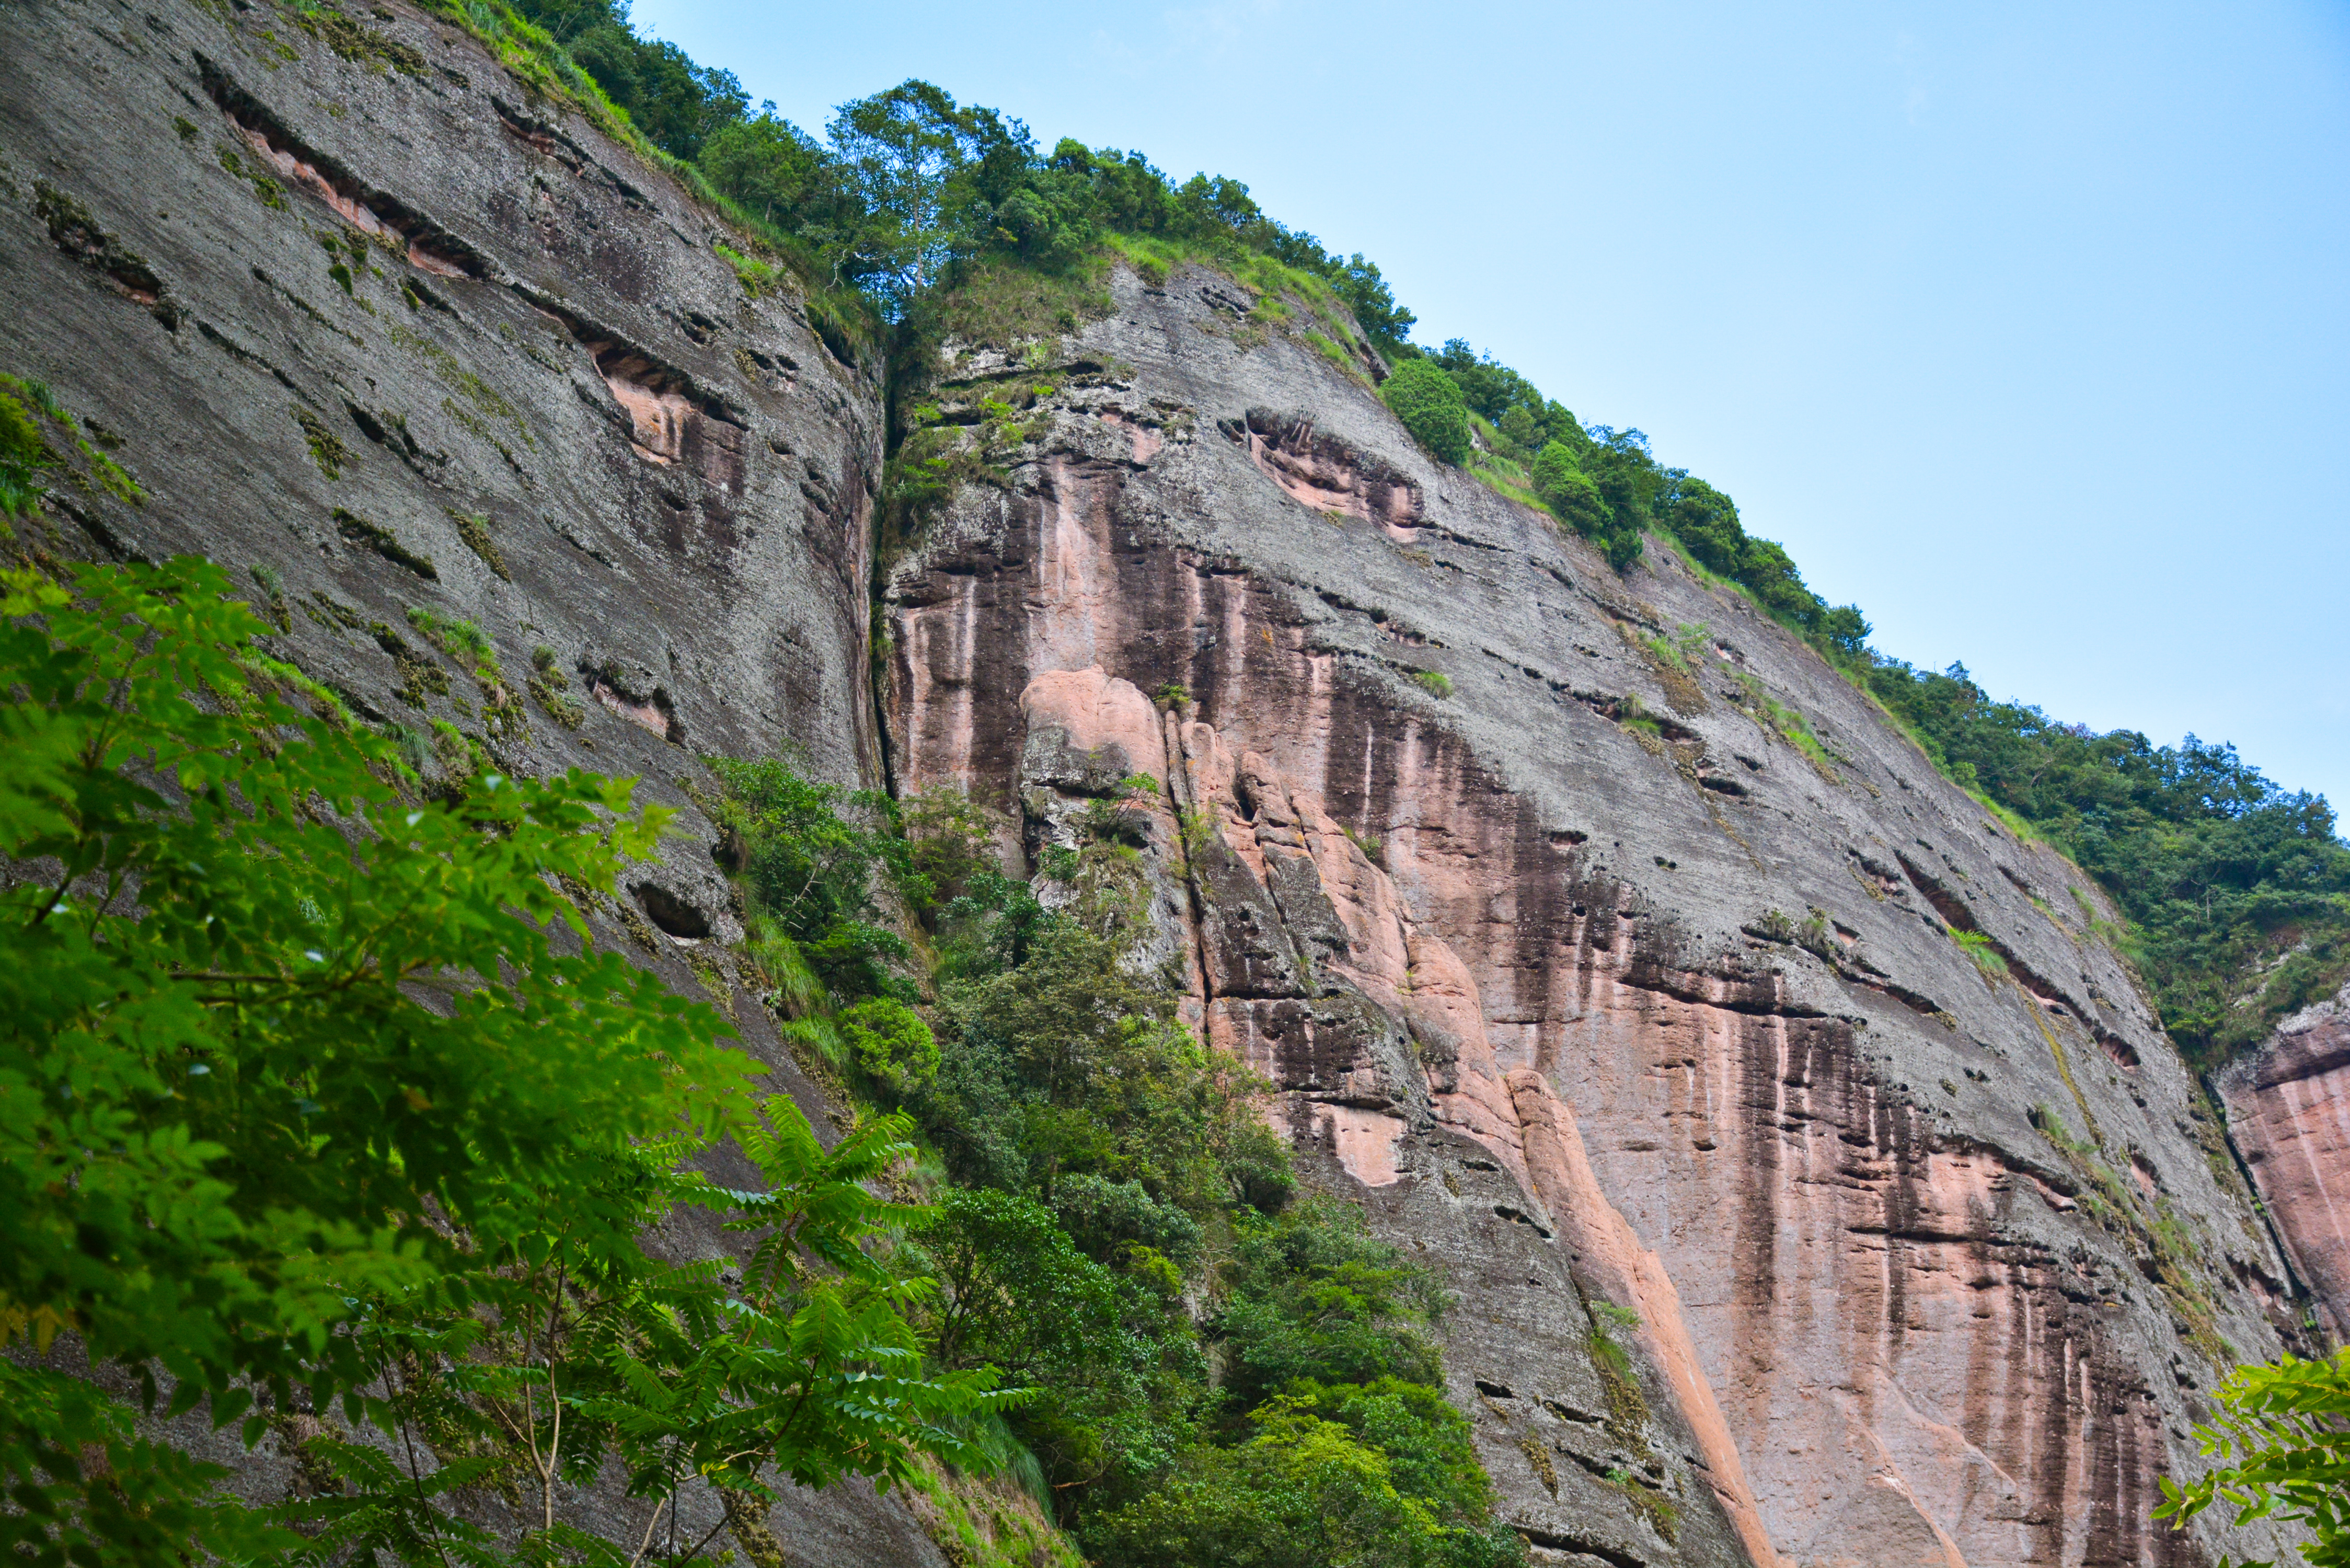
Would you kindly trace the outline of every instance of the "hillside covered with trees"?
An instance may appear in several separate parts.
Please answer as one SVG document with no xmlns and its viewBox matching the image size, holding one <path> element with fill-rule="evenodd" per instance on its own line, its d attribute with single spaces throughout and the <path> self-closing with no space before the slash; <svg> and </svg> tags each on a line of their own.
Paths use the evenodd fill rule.
<svg viewBox="0 0 2350 1568">
<path fill-rule="evenodd" d="M 138 490 L 44 385 L 0 374 L 0 675 L 12 756 L 0 800 L 0 1323 L 35 1354 L 0 1361 L 0 1542 L 30 1561 L 691 1563 L 729 1526 L 756 1561 L 779 1480 L 915 1490 L 955 1520 L 971 1474 L 1004 1476 L 991 1560 L 1192 1568 L 1487 1568 L 1526 1560 L 1448 1387 L 1441 1271 L 1372 1232 L 1357 1207 L 1307 1190 L 1262 1109 L 1268 1085 L 1181 1023 L 1178 980 L 1146 963 L 1150 892 L 1124 797 L 1094 800 L 1028 884 L 1002 873 L 993 823 L 961 795 L 847 791 L 781 761 L 712 757 L 685 787 L 716 826 L 748 987 L 843 1116 L 829 1147 L 791 1096 L 764 1094 L 728 1019 L 598 943 L 593 925 L 671 820 L 620 778 L 507 778 L 479 748 L 428 753 L 256 645 L 292 618 L 206 560 L 68 566 L 23 549 L 52 490 Z M 1669 555 L 1799 637 L 2013 831 L 2044 837 L 2099 880 L 2128 919 L 2114 938 L 2192 1061 L 2214 1063 L 2350 976 L 2350 852 L 2324 798 L 2282 790 L 2228 746 L 2091 732 L 1877 650 L 1860 607 L 1830 605 L 1721 489 L 1659 458 L 1642 430 L 1592 422 L 1462 338 L 1429 347 L 1376 264 L 1275 220 L 1230 176 L 1170 177 L 1138 151 L 1037 140 L 1022 122 L 914 80 L 842 106 L 818 135 L 754 104 L 734 76 L 632 29 L 624 0 L 431 0 L 667 165 L 733 222 L 747 248 L 723 253 L 754 291 L 788 272 L 843 359 L 887 356 L 890 453 L 882 515 L 902 526 L 953 479 L 923 469 L 924 392 L 941 343 L 976 321 L 1078 325 L 1113 265 L 1195 261 L 1345 310 L 1377 356 L 1348 362 L 1429 452 L 1584 539 L 1624 575 Z M 247 1446 L 275 1442 L 296 1477 L 285 1499 L 250 1507 L 152 1425 L 198 1410 Z M 481 626 L 418 610 L 410 628 L 521 714 Z M 1613 1309 L 1587 1303 L 1611 1433 L 1646 1419 Z M 616 1474 L 651 1522 L 620 1541 L 581 1501 Z M 742 1240 L 737 1266 L 671 1259 L 653 1237 L 684 1229 Z M 144 1383 L 103 1387 L 44 1358 L 63 1335 Z M 1673 1506 L 1615 1467 L 1599 1475 L 1670 1537 Z M 564 676 L 546 646 L 525 689 L 562 724 Z M 697 1540 L 680 1519 L 714 1495 L 724 1518 Z M 523 1523 L 504 1534 L 474 1520 L 493 1494 Z"/>
</svg>

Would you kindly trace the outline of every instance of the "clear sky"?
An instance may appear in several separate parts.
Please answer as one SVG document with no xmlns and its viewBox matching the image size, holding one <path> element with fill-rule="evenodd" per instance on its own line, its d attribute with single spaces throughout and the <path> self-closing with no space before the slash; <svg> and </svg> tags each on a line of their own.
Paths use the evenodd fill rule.
<svg viewBox="0 0 2350 1568">
<path fill-rule="evenodd" d="M 1731 493 L 1750 531 L 1783 541 L 1820 593 L 1863 606 L 1886 652 L 1936 667 L 1961 659 L 1993 695 L 2034 701 L 2061 720 L 2233 742 L 2277 781 L 2350 805 L 2350 6 L 2340 0 L 1741 4 L 1363 5 L 1309 0 L 777 6 L 738 0 L 639 0 L 634 18 L 818 133 L 835 104 L 917 75 L 1058 137 L 1139 150 L 1179 180 L 1200 169 L 1244 180 L 1270 213 L 1379 264 L 1430 344 L 1458 335 L 1511 364 L 1586 421 L 1645 429 L 1658 455 Z"/>
</svg>

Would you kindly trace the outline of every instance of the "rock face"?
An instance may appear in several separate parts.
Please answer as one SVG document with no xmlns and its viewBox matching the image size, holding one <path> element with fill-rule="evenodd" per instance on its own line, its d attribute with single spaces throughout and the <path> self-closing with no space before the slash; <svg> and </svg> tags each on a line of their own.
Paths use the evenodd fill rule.
<svg viewBox="0 0 2350 1568">
<path fill-rule="evenodd" d="M 2158 1477 L 2196 1466 L 2187 1430 L 2217 1358 L 2273 1353 L 2285 1276 L 2197 1089 L 2094 924 L 2107 907 L 2059 857 L 2000 827 L 1812 654 L 1736 597 L 1709 589 L 1661 545 L 1626 580 L 1533 512 L 1419 453 L 1370 389 L 1367 358 L 1255 327 L 1227 280 L 1180 270 L 1160 287 L 1119 271 L 1113 314 L 1064 344 L 1055 363 L 969 348 L 931 393 L 946 420 L 1015 392 L 1038 400 L 988 454 L 1004 482 L 971 487 L 899 557 L 884 586 L 890 666 L 887 727 L 894 788 L 964 790 L 1000 807 L 1034 856 L 1137 773 L 1153 790 L 1122 796 L 1205 1032 L 1280 1085 L 1283 1118 L 1322 1180 L 1359 1198 L 1387 1233 L 1447 1268 L 1457 1292 L 1450 1363 L 1511 1516 L 1546 1562 L 2008 1564 L 2199 1562 L 2220 1543 L 2153 1525 Z"/>
<path fill-rule="evenodd" d="M 2228 1111 L 2231 1132 L 2278 1231 L 2285 1254 L 2314 1296 L 2314 1310 L 2332 1344 L 2350 1341 L 2350 986 L 2285 1021 L 2260 1048 L 2215 1075 L 2215 1085 Z"/>
<path fill-rule="evenodd" d="M 45 379 L 147 491 L 144 507 L 60 490 L 57 527 L 36 545 L 64 556 L 207 555 L 279 605 L 274 651 L 337 688 L 358 711 L 413 729 L 421 753 L 477 745 L 509 770 L 588 769 L 642 776 L 639 797 L 681 809 L 671 855 L 597 916 L 608 937 L 689 992 L 704 984 L 823 1127 L 821 1096 L 795 1074 L 756 1003 L 727 984 L 723 940 L 740 932 L 709 849 L 713 832 L 681 786 L 702 753 L 795 754 L 816 774 L 852 783 L 876 774 L 879 753 L 866 673 L 871 495 L 879 467 L 880 364 L 846 364 L 785 297 L 751 297 L 712 243 L 722 233 L 668 178 L 521 87 L 469 37 L 396 3 L 303 26 L 290 12 L 244 5 L 67 3 L 0 11 L 0 370 Z M 806 1563 L 944 1563 L 899 1502 L 850 1488 L 787 1498 L 775 1523 Z M 495 675 L 440 650 L 410 612 L 475 621 L 494 646 Z M 269 1448 L 246 1462 L 256 1488 L 283 1483 L 286 1466 Z M 616 1532 L 643 1509 L 616 1495 L 590 1503 Z"/>
<path fill-rule="evenodd" d="M 823 1108 L 724 966 L 736 922 L 688 789 L 701 753 L 793 754 L 827 778 L 966 791 L 998 806 L 1022 854 L 1067 840 L 1116 798 L 1154 886 L 1160 959 L 1189 973 L 1193 1022 L 1269 1077 L 1309 1170 L 1452 1281 L 1451 1368 L 1509 1513 L 1545 1563 L 2043 1564 L 2204 1562 L 2224 1543 L 2153 1526 L 2157 1478 L 2194 1465 L 2187 1428 L 2218 1357 L 2272 1354 L 2288 1278 L 2194 1086 L 2093 923 L 2111 915 L 2068 866 L 1996 826 L 1800 644 L 1657 547 L 1627 579 L 1523 507 L 1419 454 L 1369 389 L 1378 361 L 1337 323 L 1319 347 L 1252 317 L 1244 289 L 1198 271 L 1113 278 L 1114 314 L 1041 353 L 960 352 L 934 399 L 951 418 L 1049 386 L 995 466 L 897 556 L 869 628 L 882 368 L 776 293 L 753 294 L 716 246 L 725 236 L 668 178 L 525 88 L 471 40 L 398 0 L 353 17 L 187 1 L 46 0 L 0 12 L 0 369 L 47 380 L 147 490 L 144 507 L 68 491 L 43 550 L 121 558 L 198 549 L 253 581 L 281 625 L 273 649 L 451 758 L 634 774 L 682 815 L 672 854 L 597 917 L 681 985 L 705 985 L 804 1104 Z M 2336 1126 L 2317 1116 L 2343 1061 L 2337 1008 L 2227 1091 L 2296 1261 L 2342 1322 Z M 774 1526 L 808 1563 L 943 1562 L 902 1510 L 847 1490 L 790 1500 Z M 454 658 L 441 626 L 462 617 L 490 638 L 494 661 Z M 868 629 L 887 654 L 883 712 L 870 701 Z"/>
</svg>

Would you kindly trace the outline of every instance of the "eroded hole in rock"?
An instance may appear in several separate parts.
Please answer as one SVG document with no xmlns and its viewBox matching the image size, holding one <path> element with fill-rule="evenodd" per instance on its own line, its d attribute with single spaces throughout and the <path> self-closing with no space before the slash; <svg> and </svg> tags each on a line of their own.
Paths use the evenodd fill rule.
<svg viewBox="0 0 2350 1568">
<path fill-rule="evenodd" d="M 110 290 L 146 308 L 169 329 L 176 331 L 182 318 L 179 308 L 169 300 L 165 285 L 142 257 L 122 246 L 78 200 L 44 181 L 35 181 L 35 209 L 59 251 L 87 265 Z"/>
<path fill-rule="evenodd" d="M 691 940 L 707 939 L 712 932 L 708 917 L 695 906 L 654 882 L 638 884 L 633 890 L 639 904 L 654 925 L 671 936 Z"/>
<path fill-rule="evenodd" d="M 321 198 L 348 223 L 368 234 L 393 239 L 404 245 L 407 261 L 418 269 L 443 276 L 482 278 L 490 271 L 487 261 L 469 244 L 397 198 L 368 183 L 340 161 L 311 147 L 270 109 L 235 83 L 219 66 L 200 52 L 193 55 L 204 89 L 257 153 L 285 179 Z"/>
<path fill-rule="evenodd" d="M 1252 408 L 1241 420 L 1219 421 L 1227 437 L 1245 446 L 1253 462 L 1288 495 L 1315 512 L 1338 518 L 1377 522 L 1399 537 L 1414 537 L 1424 514 L 1422 492 L 1399 467 L 1343 440 L 1318 430 L 1312 418 Z"/>
<path fill-rule="evenodd" d="M 589 693 L 609 711 L 634 723 L 672 744 L 682 746 L 685 742 L 683 727 L 675 711 L 673 701 L 664 688 L 655 686 L 649 695 L 640 696 L 626 684 L 612 665 L 608 664 L 601 668 L 582 668 Z"/>
<path fill-rule="evenodd" d="M 532 306 L 561 325 L 588 352 L 613 398 L 630 421 L 631 449 L 642 459 L 664 466 L 686 460 L 723 489 L 737 490 L 744 477 L 747 432 L 743 420 L 720 398 L 702 390 L 685 371 L 578 315 L 542 292 L 516 283 L 515 289 Z"/>
</svg>

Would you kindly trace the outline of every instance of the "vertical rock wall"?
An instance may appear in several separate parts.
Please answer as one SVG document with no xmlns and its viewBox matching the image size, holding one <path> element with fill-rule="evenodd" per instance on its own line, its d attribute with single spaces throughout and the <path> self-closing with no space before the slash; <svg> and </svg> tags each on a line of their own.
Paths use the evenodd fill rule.
<svg viewBox="0 0 2350 1568">
<path fill-rule="evenodd" d="M 1048 368 L 976 347 L 951 357 L 934 400 L 948 420 L 1021 388 L 1039 403 L 989 456 L 1005 480 L 967 488 L 889 574 L 888 739 L 897 787 L 963 789 L 1000 807 L 1033 853 L 1070 834 L 1076 805 L 1149 773 L 1164 795 L 1125 815 L 1153 870 L 1165 942 L 1185 954 L 1201 1024 L 1281 1085 L 1284 1120 L 1320 1180 L 1359 1198 L 1389 1236 L 1442 1263 L 1458 1291 L 1450 1364 L 1510 1513 L 1544 1562 L 2023 1564 L 2202 1562 L 2217 1542 L 2155 1527 L 2158 1477 L 2194 1466 L 2187 1428 L 2220 1360 L 2274 1351 L 2284 1275 L 2195 1085 L 2092 923 L 2111 918 L 2097 893 L 2055 856 L 2002 829 L 1808 651 L 1734 596 L 1708 589 L 1661 546 L 1627 580 L 1525 508 L 1424 459 L 1375 399 L 1367 356 L 1265 330 L 1228 280 L 1180 270 L 1161 287 L 1118 272 L 1114 315 L 1075 336 Z"/>
<path fill-rule="evenodd" d="M 2350 986 L 2288 1019 L 2257 1049 L 2215 1075 L 2215 1086 L 2227 1109 L 2231 1132 L 2300 1280 L 2313 1293 L 2316 1324 L 2333 1345 L 2350 1341 Z"/>
</svg>

